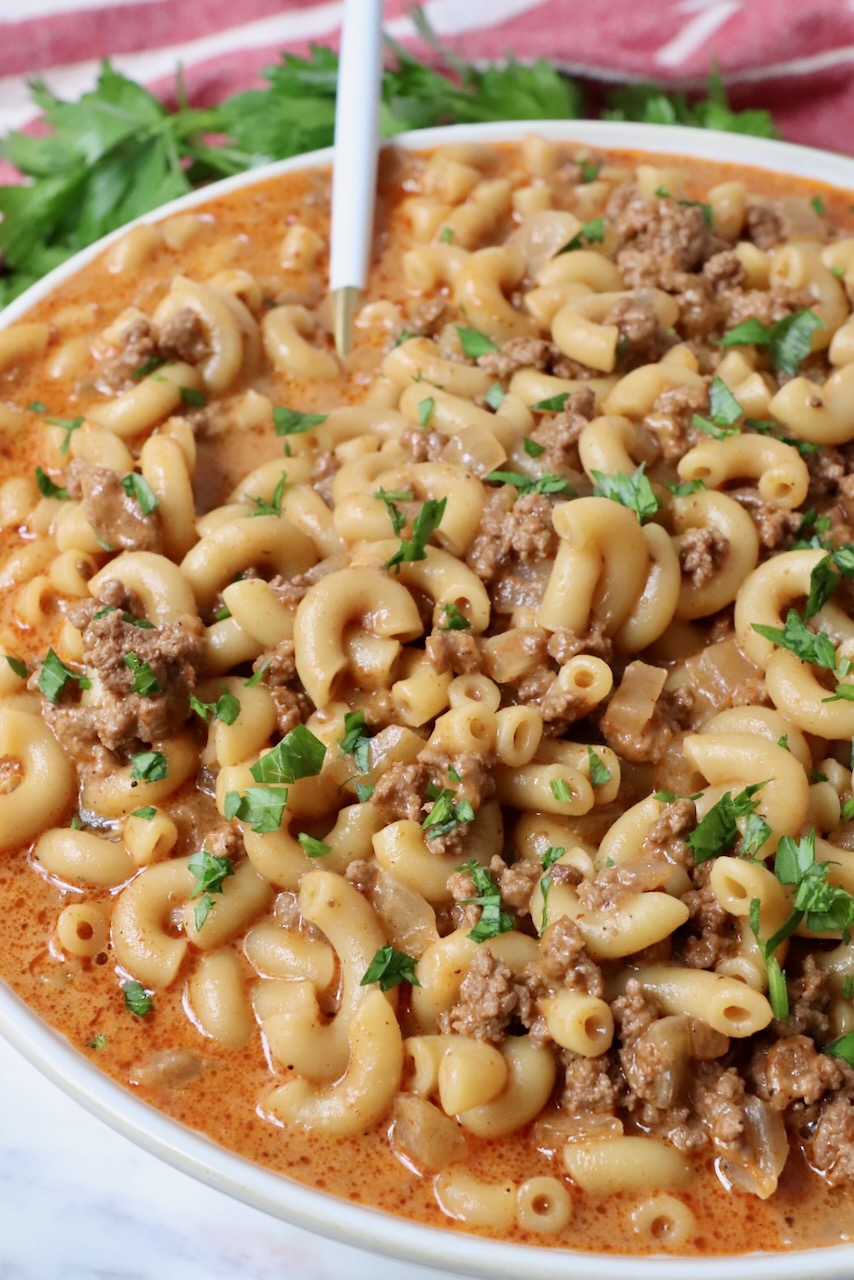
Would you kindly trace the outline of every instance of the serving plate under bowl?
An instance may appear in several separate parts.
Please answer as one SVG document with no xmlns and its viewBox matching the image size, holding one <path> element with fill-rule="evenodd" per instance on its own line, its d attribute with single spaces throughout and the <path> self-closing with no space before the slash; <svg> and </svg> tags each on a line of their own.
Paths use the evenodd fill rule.
<svg viewBox="0 0 854 1280">
<path fill-rule="evenodd" d="M 781 1253 L 690 1258 L 599 1255 L 502 1243 L 449 1230 L 430 1228 L 333 1197 L 256 1166 L 147 1106 L 108 1078 L 0 983 L 0 1033 L 54 1084 L 130 1140 L 184 1172 L 256 1208 L 311 1231 L 369 1251 L 452 1272 L 501 1280 L 567 1280 L 721 1280 L 764 1280 L 770 1273 L 778 1280 L 853 1280 L 854 1245 Z M 453 142 L 516 142 L 529 133 L 603 149 L 618 148 L 676 157 L 726 162 L 828 184 L 854 191 L 854 159 L 765 139 L 689 128 L 586 121 L 535 122 L 527 121 L 430 129 L 399 135 L 393 145 L 411 150 L 427 149 Z M 321 150 L 251 171 L 194 192 L 136 220 L 150 223 L 286 172 L 332 164 L 332 150 Z M 65 262 L 6 308 L 0 317 L 0 329 L 22 318 L 33 305 L 103 252 L 104 248 L 126 232 L 126 226 Z"/>
</svg>

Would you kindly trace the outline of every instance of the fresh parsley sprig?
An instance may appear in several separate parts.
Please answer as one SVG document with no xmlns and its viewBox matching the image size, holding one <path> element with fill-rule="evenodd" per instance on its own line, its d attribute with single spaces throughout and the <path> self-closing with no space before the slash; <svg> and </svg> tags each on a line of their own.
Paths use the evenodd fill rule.
<svg viewBox="0 0 854 1280">
<path fill-rule="evenodd" d="M 605 497 L 635 511 L 640 524 L 655 515 L 659 508 L 659 501 L 645 473 L 645 464 L 641 463 L 630 477 L 619 471 L 611 475 L 592 469 L 591 474 L 595 481 L 594 496 Z"/>
<path fill-rule="evenodd" d="M 811 350 L 812 338 L 816 330 L 824 326 L 824 321 L 810 308 L 802 308 L 774 323 L 767 325 L 754 317 L 747 320 L 727 331 L 720 340 L 722 346 L 753 345 L 768 347 L 773 369 L 792 378 L 796 375 L 801 364 Z"/>
<path fill-rule="evenodd" d="M 194 921 L 197 931 L 201 929 L 215 904 L 214 895 L 221 895 L 224 891 L 224 881 L 234 874 L 234 867 L 230 858 L 211 854 L 208 850 L 204 849 L 189 858 L 188 869 L 195 878 L 189 897 L 191 901 L 198 898 L 194 910 Z"/>
<path fill-rule="evenodd" d="M 471 876 L 477 896 L 460 901 L 464 903 L 472 903 L 481 906 L 481 914 L 477 923 L 467 936 L 479 944 L 503 933 L 512 931 L 515 927 L 514 917 L 502 909 L 500 890 L 492 874 L 474 859 L 461 866 L 458 870 Z"/>
</svg>

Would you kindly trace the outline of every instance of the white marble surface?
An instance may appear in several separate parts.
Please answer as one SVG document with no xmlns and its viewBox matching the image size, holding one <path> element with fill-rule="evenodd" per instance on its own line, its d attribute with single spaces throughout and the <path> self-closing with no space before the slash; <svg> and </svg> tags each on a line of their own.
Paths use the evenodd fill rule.
<svg viewBox="0 0 854 1280">
<path fill-rule="evenodd" d="M 0 1280 L 343 1280 L 450 1280 L 434 1271 L 383 1259 L 311 1235 L 231 1199 L 160 1162 L 92 1116 L 43 1077 L 0 1038 Z"/>
</svg>

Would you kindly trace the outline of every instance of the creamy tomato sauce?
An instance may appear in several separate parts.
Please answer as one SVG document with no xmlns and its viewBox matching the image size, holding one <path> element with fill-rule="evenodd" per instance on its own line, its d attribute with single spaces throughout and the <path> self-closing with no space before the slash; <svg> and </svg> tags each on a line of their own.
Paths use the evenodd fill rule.
<svg viewBox="0 0 854 1280">
<path fill-rule="evenodd" d="M 643 1197 L 636 1189 L 599 1195 L 573 1184 L 560 1158 L 566 1135 L 560 1120 L 562 1080 L 566 1054 L 560 1065 L 547 1113 L 558 1125 L 550 1131 L 529 1122 L 508 1135 L 490 1140 L 469 1131 L 465 1135 L 465 1158 L 456 1165 L 486 1184 L 521 1183 L 536 1176 L 558 1178 L 570 1195 L 571 1220 L 552 1235 L 515 1222 L 497 1228 L 450 1219 L 437 1202 L 433 1173 L 395 1144 L 391 1107 L 365 1134 L 334 1137 L 277 1119 L 266 1104 L 272 1086 L 293 1076 L 285 1062 L 278 1061 L 258 1029 L 241 1048 L 228 1047 L 206 1032 L 186 995 L 186 983 L 198 960 L 199 949 L 191 943 L 175 980 L 163 989 L 144 984 L 153 995 L 152 1011 L 138 1018 L 124 1006 L 121 984 L 135 977 L 132 967 L 118 963 L 111 940 L 91 958 L 72 955 L 56 938 L 57 919 L 64 908 L 78 902 L 102 903 L 109 912 L 123 891 L 123 882 L 102 888 L 47 871 L 34 854 L 35 839 L 0 854 L 0 976 L 30 1007 L 108 1075 L 152 1105 L 231 1150 L 282 1175 L 340 1197 L 448 1230 L 471 1231 L 538 1245 L 612 1253 L 649 1253 L 667 1249 L 686 1254 L 738 1253 L 746 1248 L 769 1251 L 834 1244 L 849 1239 L 854 1227 L 849 1183 L 809 1167 L 810 1147 L 803 1149 L 795 1127 L 791 1151 L 774 1192 L 767 1200 L 748 1193 L 727 1171 L 728 1152 L 705 1140 L 687 1149 L 692 1178 L 671 1193 L 694 1214 L 688 1236 L 673 1238 L 666 1214 L 653 1230 L 638 1231 L 634 1216 Z M 265 312 L 289 305 L 304 306 L 317 320 L 311 344 L 328 354 L 332 352 L 329 304 L 326 295 L 326 248 L 329 224 L 329 174 L 311 171 L 270 180 L 203 205 L 180 232 L 166 233 L 137 265 L 116 273 L 115 258 L 101 257 L 33 308 L 26 321 L 51 326 L 44 353 L 9 364 L 0 381 L 0 487 L 0 512 L 14 510 L 9 483 L 43 468 L 61 488 L 66 485 L 69 456 L 60 452 L 63 429 L 44 424 L 48 418 L 83 419 L 110 396 L 104 381 L 105 362 L 123 348 L 104 341 L 103 334 L 130 305 L 150 318 L 169 293 L 176 274 L 197 282 L 233 268 L 249 274 L 260 286 L 261 307 L 253 309 L 254 321 L 260 323 Z M 185 417 L 196 434 L 197 456 L 192 488 L 199 518 L 226 503 L 244 476 L 276 458 L 288 472 L 282 438 L 274 433 L 269 404 L 322 415 L 343 404 L 385 403 L 372 388 L 397 337 L 405 331 L 434 335 L 441 351 L 465 359 L 453 346 L 453 324 L 480 328 L 455 305 L 449 283 L 422 294 L 407 283 L 403 257 L 418 241 L 413 231 L 413 197 L 424 196 L 429 157 L 390 152 L 383 158 L 375 249 L 364 311 L 356 330 L 354 351 L 338 379 L 302 380 L 261 354 L 254 368 L 244 367 L 222 395 L 204 390 L 203 403 L 178 405 L 170 419 Z M 617 691 L 630 661 L 638 657 L 678 678 L 667 688 L 691 687 L 704 702 L 702 712 L 670 720 L 659 732 L 670 734 L 675 748 L 666 758 L 631 745 L 622 757 L 618 727 L 611 737 L 600 726 L 605 703 L 580 716 L 565 706 L 549 730 L 553 738 L 590 744 L 606 759 L 605 747 L 613 747 L 622 770 L 619 795 L 601 809 L 573 818 L 559 814 L 555 821 L 564 823 L 567 847 L 582 841 L 594 848 L 619 814 L 660 788 L 684 797 L 703 790 L 706 783 L 678 749 L 681 736 L 718 711 L 738 704 L 736 686 L 745 701 L 770 706 L 757 669 L 740 666 L 736 675 L 722 673 L 725 692 L 712 688 L 712 676 L 691 662 L 705 645 L 733 641 L 731 601 L 692 624 L 696 648 L 687 647 L 688 623 L 675 624 L 677 636 L 669 647 L 665 636 L 639 654 L 635 649 L 613 659 Z M 633 181 L 637 163 L 660 164 L 662 171 L 682 170 L 686 184 L 679 201 L 706 202 L 710 190 L 728 182 L 742 183 L 750 196 L 772 201 L 797 199 L 794 239 L 804 236 L 821 250 L 844 238 L 851 223 L 847 193 L 731 166 L 614 153 L 591 158 L 585 153 L 582 159 L 604 165 L 602 180 L 615 187 L 624 179 Z M 21 707 L 37 713 L 45 700 L 34 685 L 49 647 L 68 654 L 68 613 L 81 602 L 56 588 L 46 589 L 39 605 L 44 616 L 37 622 L 22 619 L 21 590 L 28 578 L 45 571 L 47 560 L 24 575 L 0 568 L 0 650 L 26 664 L 32 676 L 29 695 L 21 688 L 2 691 Z M 529 209 L 582 210 L 584 224 L 604 215 L 608 190 L 597 201 L 579 201 L 578 147 L 568 144 L 558 149 L 557 158 L 532 176 L 529 157 L 516 147 L 491 148 L 491 159 L 461 156 L 456 162 L 482 164 L 481 181 L 508 180 L 512 190 L 547 188 L 549 195 L 540 205 L 532 196 Z M 195 715 L 189 728 L 200 757 L 198 774 L 157 805 L 175 822 L 177 837 L 167 856 L 177 859 L 197 852 L 228 827 L 214 800 L 216 761 L 203 756 L 205 727 Z M 721 351 L 702 324 L 691 319 L 691 302 L 684 297 L 691 283 L 683 280 L 670 291 L 680 298 L 680 314 L 674 325 L 658 323 L 661 350 L 636 364 L 654 363 L 680 341 L 698 356 L 704 396 Z M 53 536 L 52 514 L 43 507 L 37 519 L 30 510 L 8 518 L 0 539 L 0 564 L 13 564 L 21 549 Z M 58 823 L 120 841 L 124 820 L 99 815 L 75 797 Z M 320 239 L 317 260 L 282 268 L 279 249 L 286 232 L 297 225 Z M 507 203 L 486 231 L 464 246 L 474 251 L 506 242 L 524 217 Z M 817 513 L 833 521 L 837 545 L 846 542 L 843 527 L 850 518 L 833 485 L 850 469 L 842 458 L 838 477 L 821 492 Z M 441 935 L 472 924 L 474 917 L 465 915 L 467 893 L 463 890 L 434 905 Z M 825 1042 L 853 1025 L 839 1019 L 840 991 L 836 989 L 821 1008 L 823 1034 L 805 1025 L 790 1029 Z M 364 708 L 370 735 L 394 721 L 394 713 L 383 713 L 380 697 L 362 697 L 355 679 L 343 699 L 353 708 Z M 639 1103 L 633 1111 L 615 1102 L 627 1134 L 667 1134 L 667 1118 L 646 1124 Z M 103 744 L 81 744 L 76 758 L 70 736 L 59 738 L 82 769 L 105 769 Z M 648 470 L 657 488 L 676 481 L 675 457 L 653 450 Z M 243 950 L 243 929 L 223 945 L 236 957 L 247 989 L 259 979 Z M 844 770 L 845 755 L 837 743 L 809 736 L 814 766 L 833 756 Z M 756 561 L 789 551 L 798 523 L 792 519 L 772 546 L 763 544 Z M 569 366 L 551 375 L 574 383 L 604 376 L 568 356 Z M 820 827 L 819 833 L 839 848 L 851 848 L 850 830 L 837 815 L 837 821 Z M 399 1016 L 404 1036 L 419 1034 L 417 1020 L 409 1011 L 410 987 L 401 984 Z M 530 272 L 506 288 L 511 306 L 522 313 L 525 294 L 535 286 Z M 151 739 L 134 739 L 114 749 L 115 767 L 152 746 Z M 749 493 L 742 504 L 755 520 L 767 544 L 775 535 L 760 528 L 762 519 L 772 525 L 775 511 L 759 510 Z M 609 1002 L 620 1000 L 615 977 L 626 963 L 602 960 Z M 524 432 L 553 458 L 556 448 L 539 418 Z M 293 893 L 279 892 L 291 907 L 267 905 L 260 916 L 293 923 Z M 20 772 L 13 760 L 0 761 L 0 782 L 5 793 L 13 794 Z M 594 227 L 587 247 L 613 260 L 626 241 L 597 240 Z M 536 913 L 519 909 L 516 929 L 532 939 L 539 933 Z M 733 1041 L 733 1048 L 711 1055 L 746 1071 L 744 1046 Z M 759 248 L 760 233 L 751 239 L 744 224 L 740 234 L 762 257 L 788 238 L 782 229 L 778 241 Z M 809 357 L 808 373 L 819 381 L 831 371 L 821 354 Z M 669 939 L 650 948 L 646 963 L 673 958 Z M 503 686 L 502 705 L 526 704 L 518 684 Z M 91 565 L 101 569 L 117 552 L 102 547 L 87 553 Z M 57 358 L 70 342 L 81 337 L 86 340 L 80 360 Z M 178 1051 L 178 1075 L 190 1063 L 185 1079 L 163 1068 L 160 1055 Z M 246 393 L 251 389 L 254 396 L 266 398 L 268 409 L 255 416 L 247 410 Z M 813 1135 L 819 1120 L 812 1097 L 800 1121 Z M 799 940 L 790 955 L 793 982 L 798 979 L 805 944 Z M 761 350 L 752 363 L 765 374 L 768 393 L 777 386 Z M 694 900 L 686 936 L 700 938 L 699 908 Z M 783 304 L 783 314 L 809 309 L 810 299 L 794 297 Z M 630 359 L 637 332 L 624 327 L 619 338 Z M 563 473 L 576 489 L 584 472 L 576 460 Z M 496 367 L 495 384 L 506 393 L 514 373 Z M 356 454 L 330 450 L 330 472 Z M 233 673 L 246 680 L 252 674 L 253 659 L 238 662 Z M 510 866 L 530 855 L 514 850 L 508 836 L 506 858 Z M 511 607 L 529 611 L 528 630 L 537 628 L 529 598 Z M 135 457 L 149 432 L 125 440 Z M 505 802 L 508 834 L 521 810 Z M 815 944 L 820 951 L 829 951 L 839 937 L 838 931 Z M 555 678 L 562 660 L 543 658 L 549 678 Z M 850 772 L 837 783 L 843 800 L 850 795 Z M 173 936 L 181 937 L 183 927 L 176 912 L 168 926 Z M 668 191 L 649 197 L 684 209 Z M 613 1080 L 621 1071 L 616 1041 L 611 1055 Z M 464 834 L 458 849 L 460 865 L 470 857 Z M 322 467 L 314 476 L 320 492 L 328 499 Z M 73 686 L 61 693 L 57 706 L 78 696 Z M 711 1120 L 686 1112 L 687 1122 L 710 1126 Z M 510 627 L 508 608 L 491 635 Z M 66 659 L 75 674 L 87 669 L 71 655 Z M 566 489 L 543 501 L 564 503 L 569 495 Z M 519 454 L 497 468 L 516 471 Z M 719 244 L 721 254 L 738 239 L 739 232 Z M 701 892 L 704 883 L 691 883 L 682 896 Z M 211 628 L 216 618 L 209 607 L 201 620 Z M 295 457 L 301 457 L 302 438 L 293 436 Z M 334 1013 L 334 991 L 327 995 L 327 1014 Z M 701 276 L 703 259 L 685 269 Z M 506 340 L 498 335 L 490 347 L 506 349 Z M 818 198 L 818 209 L 810 220 L 808 203 Z M 683 839 L 691 828 L 683 825 L 672 838 Z M 495 1035 L 495 1043 L 503 1044 L 507 1025 Z M 527 698 L 541 708 L 543 692 Z M 525 1029 L 517 1022 L 510 1026 L 511 1037 Z M 432 240 L 442 242 L 440 218 Z M 797 1109 L 788 1115 L 793 1127 L 799 1124 Z M 726 551 L 717 545 L 709 554 L 725 557 Z M 767 1048 L 772 1041 L 760 1034 L 756 1041 Z M 370 304 L 383 302 L 385 309 L 371 312 Z M 808 507 L 806 500 L 798 508 L 799 520 Z M 113 394 L 133 386 L 128 379 Z M 554 548 L 541 558 L 551 564 Z M 733 939 L 730 928 L 722 956 Z M 429 722 L 419 729 L 426 741 Z M 271 737 L 270 746 L 282 736 L 278 730 Z M 684 961 L 681 941 L 675 954 Z M 237 858 L 232 844 L 221 844 Z M 445 307 L 429 308 L 437 298 Z M 525 563 L 540 563 L 533 553 Z M 753 694 L 744 693 L 753 679 Z M 697 968 L 712 969 L 694 959 Z M 238 823 L 229 827 L 239 837 Z M 322 839 L 323 829 L 310 833 Z"/>
</svg>

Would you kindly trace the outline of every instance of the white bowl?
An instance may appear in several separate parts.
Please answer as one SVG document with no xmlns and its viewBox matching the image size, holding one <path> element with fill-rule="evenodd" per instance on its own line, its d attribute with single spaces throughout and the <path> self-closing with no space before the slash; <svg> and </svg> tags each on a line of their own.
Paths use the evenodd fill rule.
<svg viewBox="0 0 854 1280">
<path fill-rule="evenodd" d="M 430 1228 L 338 1199 L 303 1186 L 246 1161 L 154 1110 L 114 1083 L 0 983 L 0 1033 L 42 1073 L 91 1112 L 137 1144 L 191 1176 L 257 1208 L 309 1230 L 367 1250 L 448 1271 L 497 1280 L 566 1280 L 721 1280 L 765 1280 L 772 1273 L 775 1280 L 850 1280 L 854 1275 L 854 1245 L 780 1254 L 716 1255 L 707 1259 L 594 1255 L 550 1248 L 537 1249 Z M 854 191 L 854 159 L 754 137 L 685 128 L 584 121 L 502 123 L 438 128 L 400 135 L 393 145 L 415 150 L 455 142 L 515 141 L 530 133 L 600 148 L 616 148 L 733 163 L 833 184 Z M 331 149 L 304 155 L 231 178 L 188 195 L 137 221 L 143 222 L 194 207 L 279 173 L 332 163 Z M 2 312 L 0 328 L 21 318 L 32 305 L 98 255 L 124 228 L 80 253 L 44 278 Z"/>
</svg>

